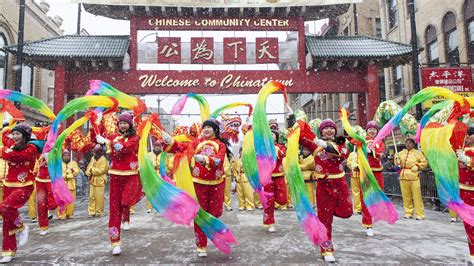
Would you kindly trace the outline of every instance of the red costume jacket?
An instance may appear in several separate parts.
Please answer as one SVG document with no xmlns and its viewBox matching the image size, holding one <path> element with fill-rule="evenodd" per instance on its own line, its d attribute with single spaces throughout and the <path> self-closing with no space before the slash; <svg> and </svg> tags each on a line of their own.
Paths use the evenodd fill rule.
<svg viewBox="0 0 474 266">
<path fill-rule="evenodd" d="M 107 152 L 111 154 L 111 164 L 109 170 L 109 174 L 125 176 L 138 174 L 138 157 L 139 137 L 135 135 L 127 137 L 122 136 L 121 134 L 115 133 L 106 138 L 110 141 L 106 142 Z M 122 149 L 118 151 L 113 147 L 117 143 L 123 145 Z"/>
<path fill-rule="evenodd" d="M 466 190 L 474 191 L 474 147 L 465 147 L 464 150 L 465 154 L 470 158 L 469 165 L 465 165 L 464 163 L 460 162 L 459 163 L 459 176 L 460 188 Z"/>
<path fill-rule="evenodd" d="M 383 169 L 381 158 L 381 156 L 383 153 L 385 149 L 384 150 L 384 145 L 383 143 L 379 143 L 375 145 L 375 146 L 372 150 L 372 152 L 368 153 L 368 158 L 369 164 L 373 171 L 382 171 Z M 367 137 L 366 139 L 368 145 L 373 142 L 372 138 Z"/>
<path fill-rule="evenodd" d="M 203 165 L 197 162 L 192 157 L 190 165 L 193 178 L 193 182 L 208 185 L 214 185 L 219 184 L 223 181 L 224 171 L 224 163 L 226 152 L 226 147 L 224 143 L 215 138 L 208 139 L 202 137 L 196 139 L 190 143 L 180 143 L 173 141 L 167 146 L 165 151 L 168 151 L 173 153 L 180 152 L 185 152 L 187 148 L 194 150 L 194 155 L 204 155 L 207 162 Z"/>
<path fill-rule="evenodd" d="M 12 149 L 14 145 L 14 141 L 6 135 L 10 133 L 6 131 L 3 134 L 2 139 L 4 145 L 6 145 L 2 148 L 0 156 L 4 159 L 8 161 L 8 172 L 6 177 L 3 182 L 4 186 L 11 187 L 22 187 L 26 186 L 33 185 L 34 180 L 34 176 L 33 172 L 37 155 L 37 151 L 36 147 L 32 144 L 27 144 L 24 149 L 17 151 Z"/>
<path fill-rule="evenodd" d="M 328 146 L 325 148 L 320 147 L 312 141 L 302 141 L 301 144 L 305 146 L 312 151 L 315 159 L 315 178 L 328 178 L 330 179 L 341 178 L 345 176 L 343 161 L 348 157 L 349 153 L 345 145 L 346 144 L 339 145 L 332 141 L 326 141 Z"/>
<path fill-rule="evenodd" d="M 51 182 L 48 170 L 48 166 L 46 161 L 41 155 L 37 161 L 37 166 L 35 166 L 36 177 L 36 181 L 39 182 L 47 183 Z"/>
<path fill-rule="evenodd" d="M 286 152 L 286 148 L 285 146 L 278 143 L 275 143 L 275 147 L 276 151 L 277 159 L 275 167 L 272 172 L 272 177 L 277 177 L 284 176 L 283 161 L 284 156 L 285 158 Z"/>
</svg>

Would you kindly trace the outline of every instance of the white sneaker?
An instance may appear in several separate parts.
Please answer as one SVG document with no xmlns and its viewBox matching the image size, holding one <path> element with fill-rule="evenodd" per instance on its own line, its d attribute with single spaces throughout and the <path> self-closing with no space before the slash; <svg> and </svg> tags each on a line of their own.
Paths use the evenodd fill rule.
<svg viewBox="0 0 474 266">
<path fill-rule="evenodd" d="M 455 218 L 451 218 L 450 222 L 452 223 L 456 223 L 457 221 L 457 219 Z"/>
<path fill-rule="evenodd" d="M 48 234 L 50 232 L 47 230 L 41 230 L 40 233 L 41 236 L 44 236 Z"/>
<path fill-rule="evenodd" d="M 323 256 L 325 261 L 328 262 L 332 263 L 336 261 L 334 256 L 332 255 L 325 255 L 327 256 Z"/>
<path fill-rule="evenodd" d="M 276 232 L 276 228 L 273 226 L 272 226 L 268 228 L 268 232 L 272 233 Z"/>
<path fill-rule="evenodd" d="M 115 246 L 114 248 L 113 246 L 112 255 L 117 256 L 115 255 L 120 255 L 121 253 L 121 247 L 119 246 Z"/>
<path fill-rule="evenodd" d="M 228 211 L 232 211 L 233 209 L 233 208 L 229 206 L 224 208 Z"/>
<path fill-rule="evenodd" d="M 24 225 L 24 229 L 19 234 L 19 246 L 23 246 L 27 244 L 28 240 L 29 232 L 29 227 L 28 225 Z"/>
<path fill-rule="evenodd" d="M 130 230 L 131 226 L 130 227 L 130 222 L 125 222 L 124 224 L 123 222 L 122 228 L 123 230 L 128 231 Z"/>
<path fill-rule="evenodd" d="M 367 236 L 372 237 L 374 236 L 374 230 L 371 228 L 367 228 L 366 231 Z"/>
<path fill-rule="evenodd" d="M 199 256 L 197 257 L 207 257 L 207 252 L 205 251 L 198 251 L 197 255 Z"/>
<path fill-rule="evenodd" d="M 149 209 L 148 208 L 147 213 L 151 213 L 152 211 L 153 210 Z"/>
<path fill-rule="evenodd" d="M 3 256 L 1 260 L 0 258 L 0 263 L 3 264 L 5 264 L 10 262 L 15 258 L 11 256 Z"/>
</svg>

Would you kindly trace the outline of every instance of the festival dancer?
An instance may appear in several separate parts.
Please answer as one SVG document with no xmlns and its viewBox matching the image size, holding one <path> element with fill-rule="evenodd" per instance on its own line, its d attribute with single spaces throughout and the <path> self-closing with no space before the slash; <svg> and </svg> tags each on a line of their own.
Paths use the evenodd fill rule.
<svg viewBox="0 0 474 266">
<path fill-rule="evenodd" d="M 190 143 L 179 143 L 174 141 L 171 136 L 163 132 L 162 133 L 163 140 L 167 146 L 164 150 L 168 152 L 180 153 L 192 150 L 194 154 L 190 163 L 194 186 L 198 202 L 203 210 L 219 219 L 223 212 L 224 190 L 225 183 L 224 180 L 224 165 L 225 155 L 231 153 L 227 146 L 228 142 L 220 137 L 219 121 L 211 118 L 203 121 L 201 135 Z M 199 257 L 207 257 L 207 237 L 195 222 L 194 229 L 196 237 L 197 252 Z"/>
<path fill-rule="evenodd" d="M 283 164 L 282 163 L 284 158 L 286 154 L 286 147 L 278 143 L 279 137 L 279 131 L 275 130 L 271 131 L 276 151 L 277 158 L 275 167 L 272 173 L 272 181 L 268 184 L 264 186 L 264 191 L 269 193 L 268 203 L 265 209 L 264 207 L 263 223 L 264 227 L 268 228 L 268 231 L 272 233 L 276 232 L 274 215 L 275 205 L 275 201 L 281 206 L 285 206 L 288 201 L 288 195 L 287 188 L 284 176 Z"/>
<path fill-rule="evenodd" d="M 400 175 L 400 185 L 405 212 L 404 217 L 405 219 L 409 219 L 413 217 L 413 202 L 415 208 L 416 216 L 416 220 L 423 220 L 425 216 L 424 211 L 424 207 L 421 195 L 421 191 L 419 171 L 427 167 L 428 163 L 423 153 L 415 148 L 416 144 L 414 139 L 408 138 L 405 140 L 406 148 L 395 155 L 394 163 L 401 168 Z"/>
<path fill-rule="evenodd" d="M 63 175 L 68 188 L 71 193 L 73 197 L 73 201 L 69 204 L 67 204 L 65 210 L 57 216 L 60 219 L 74 219 L 74 203 L 76 196 L 76 186 L 77 182 L 76 180 L 76 176 L 79 175 L 80 171 L 79 167 L 76 161 L 71 160 L 71 152 L 68 150 L 64 150 L 62 156 L 63 161 L 62 166 Z"/>
<path fill-rule="evenodd" d="M 52 217 L 52 213 L 50 216 L 48 211 L 54 211 L 58 207 L 53 196 L 51 184 L 51 181 L 48 170 L 47 159 L 48 153 L 43 154 L 37 159 L 34 172 L 36 177 L 35 180 L 37 193 L 38 215 L 38 220 L 40 231 L 40 235 L 43 236 L 47 235 L 49 232 L 49 221 Z"/>
<path fill-rule="evenodd" d="M 88 209 L 88 217 L 90 218 L 95 216 L 100 217 L 104 215 L 104 196 L 105 188 L 107 181 L 107 173 L 109 168 L 109 164 L 107 160 L 104 155 L 104 149 L 106 148 L 99 144 L 95 144 L 97 145 L 93 148 L 93 156 L 90 161 L 86 169 L 86 174 L 89 178 L 90 187 L 90 191 Z"/>
<path fill-rule="evenodd" d="M 301 154 L 299 160 L 300 167 L 303 175 L 304 181 L 308 190 L 310 203 L 311 203 L 314 209 L 315 206 L 315 181 L 313 177 L 313 176 L 315 169 L 315 162 L 314 157 L 309 149 L 305 147 L 302 147 Z"/>
<path fill-rule="evenodd" d="M 361 214 L 362 212 L 362 208 L 360 194 L 361 189 L 360 180 L 360 174 L 358 166 L 357 155 L 357 153 L 358 152 L 354 151 L 350 153 L 346 162 L 347 165 L 350 170 L 350 180 L 351 190 L 353 201 L 353 213 L 356 214 Z"/>
<path fill-rule="evenodd" d="M 106 138 L 99 135 L 96 138 L 97 143 L 106 145 L 107 149 L 107 153 L 110 153 L 111 163 L 109 171 L 110 177 L 110 203 L 109 226 L 109 234 L 112 245 L 112 255 L 119 255 L 121 252 L 121 223 L 123 220 L 123 230 L 130 230 L 130 207 L 134 205 L 143 197 L 142 188 L 138 168 L 138 155 L 139 139 L 134 127 L 133 114 L 126 112 L 122 112 L 118 119 L 118 123 L 119 133 L 112 134 Z"/>
<path fill-rule="evenodd" d="M 309 148 L 313 153 L 315 160 L 316 170 L 314 175 L 317 179 L 316 194 L 317 214 L 320 220 L 325 226 L 327 230 L 328 241 L 320 245 L 321 256 L 328 262 L 334 262 L 335 260 L 332 239 L 332 229 L 333 215 L 343 219 L 348 218 L 352 216 L 352 205 L 351 196 L 346 182 L 344 168 L 342 163 L 348 156 L 348 151 L 345 145 L 345 140 L 340 138 L 336 138 L 337 127 L 334 121 L 330 119 L 324 119 L 319 126 L 319 132 L 323 139 L 317 139 L 310 141 L 302 139 L 301 144 Z"/>
<path fill-rule="evenodd" d="M 0 263 L 7 263 L 13 260 L 16 254 L 17 246 L 16 237 L 16 233 L 19 233 L 19 246 L 25 245 L 28 240 L 28 225 L 24 225 L 19 214 L 18 209 L 26 204 L 34 188 L 34 177 L 33 172 L 36 158 L 38 157 L 37 148 L 32 144 L 28 143 L 31 137 L 32 129 L 27 123 L 20 123 L 11 130 L 11 138 L 7 136 L 9 132 L 8 130 L 3 132 L 2 141 L 5 146 L 1 150 L 0 156 L 8 162 L 8 173 L 4 181 L 4 190 L 3 201 L 0 205 L 0 212 L 3 217 L 3 225 L 2 258 Z"/>
<path fill-rule="evenodd" d="M 232 173 L 232 154 L 229 156 L 226 154 L 224 162 L 224 173 L 225 177 L 224 178 L 225 182 L 224 195 L 224 208 L 228 211 L 232 211 L 233 209 L 231 205 L 231 190 L 233 178 Z"/>
<path fill-rule="evenodd" d="M 460 194 L 461 198 L 465 203 L 469 205 L 474 206 L 474 127 L 470 126 L 468 130 L 465 142 L 466 147 L 462 150 L 457 150 L 457 155 L 459 162 L 459 176 Z M 471 263 L 474 263 L 474 226 L 467 224 L 469 223 L 464 222 L 464 225 L 467 236 Z"/>
<path fill-rule="evenodd" d="M 251 211 L 255 208 L 254 199 L 254 191 L 249 182 L 244 172 L 241 156 L 242 156 L 242 148 L 240 148 L 239 153 L 239 158 L 235 160 L 232 167 L 233 175 L 235 179 L 238 198 L 238 207 L 240 211 L 246 210 Z"/>
<path fill-rule="evenodd" d="M 369 166 L 370 166 L 377 181 L 383 192 L 384 186 L 383 168 L 381 160 L 381 157 L 384 151 L 384 143 L 376 143 L 373 149 L 368 149 L 367 151 Z M 370 237 L 374 236 L 374 232 L 372 226 L 372 217 L 369 212 L 363 200 L 362 188 L 360 191 L 360 199 L 362 206 L 362 224 L 366 229 L 366 234 Z M 368 146 L 372 143 L 379 130 L 377 123 L 374 121 L 370 121 L 366 126 L 367 137 L 366 138 Z"/>
</svg>

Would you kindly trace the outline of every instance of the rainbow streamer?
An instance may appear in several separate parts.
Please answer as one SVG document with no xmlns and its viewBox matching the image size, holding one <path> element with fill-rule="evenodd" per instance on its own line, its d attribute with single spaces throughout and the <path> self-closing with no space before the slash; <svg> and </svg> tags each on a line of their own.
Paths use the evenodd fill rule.
<svg viewBox="0 0 474 266">
<path fill-rule="evenodd" d="M 48 134 L 47 141 L 44 148 L 44 152 L 49 152 L 52 148 L 56 140 L 59 133 L 59 125 L 64 121 L 73 115 L 81 111 L 86 110 L 93 107 L 97 107 L 114 108 L 117 106 L 117 102 L 114 98 L 103 96 L 84 96 L 86 97 L 77 98 L 69 102 L 58 114 L 52 125 L 50 130 Z"/>
<path fill-rule="evenodd" d="M 268 207 L 268 199 L 271 193 L 264 191 L 264 188 L 260 182 L 258 171 L 258 166 L 256 156 L 254 143 L 253 130 L 251 129 L 245 134 L 244 138 L 242 150 L 242 163 L 244 170 L 246 176 L 249 182 L 252 187 L 257 193 L 264 208 Z"/>
<path fill-rule="evenodd" d="M 152 205 L 154 209 L 166 218 L 174 223 L 190 226 L 198 211 L 199 205 L 191 196 L 175 186 L 163 180 L 155 171 L 152 163 L 147 154 L 147 142 L 151 126 L 151 119 L 147 119 L 145 123 L 137 129 L 140 137 L 138 156 L 140 171 L 140 177 L 146 197 Z"/>
<path fill-rule="evenodd" d="M 438 123 L 430 123 L 422 130 L 420 142 L 423 153 L 425 154 L 434 173 L 438 194 L 441 202 L 450 209 L 456 212 L 463 221 L 474 226 L 474 207 L 464 203 L 460 196 L 458 165 L 457 158 L 452 148 L 450 140 L 457 123 L 457 121 L 451 121 L 448 125 L 442 126 Z"/>
<path fill-rule="evenodd" d="M 161 152 L 160 155 L 160 166 L 159 168 L 160 176 L 167 182 L 175 185 L 174 181 L 169 177 L 166 170 L 167 164 L 167 153 L 165 152 Z"/>
<path fill-rule="evenodd" d="M 140 99 L 136 98 L 124 93 L 105 82 L 100 80 L 89 80 L 90 89 L 86 92 L 86 96 L 92 95 L 96 95 L 107 96 L 115 98 L 119 104 L 120 107 L 128 109 L 133 111 L 136 118 L 137 117 L 148 109 L 146 106 Z"/>
<path fill-rule="evenodd" d="M 328 240 L 327 237 L 327 230 L 318 218 L 308 198 L 309 196 L 308 190 L 304 182 L 300 166 L 298 161 L 299 145 L 300 129 L 296 128 L 288 137 L 286 156 L 284 160 L 284 166 L 285 176 L 288 182 L 292 201 L 297 217 L 299 224 L 308 236 L 311 242 L 316 245 L 319 245 Z"/>
<path fill-rule="evenodd" d="M 286 102 L 287 100 L 286 91 L 283 84 L 275 81 L 270 81 L 263 86 L 259 92 L 255 108 L 253 122 L 254 142 L 260 181 L 264 186 L 271 182 L 271 178 L 272 172 L 276 164 L 276 151 L 271 133 L 266 114 L 266 103 L 267 99 L 270 94 L 279 90 L 282 90 Z"/>
<path fill-rule="evenodd" d="M 21 104 L 26 105 L 36 110 L 51 120 L 55 120 L 56 116 L 53 112 L 45 103 L 38 99 L 34 97 L 20 93 L 20 92 L 8 90 L 0 89 L 0 99 L 6 99 L 13 102 L 17 102 Z"/>
<path fill-rule="evenodd" d="M 217 119 L 218 115 L 224 111 L 229 109 L 241 106 L 245 106 L 249 108 L 248 118 L 249 117 L 251 116 L 253 111 L 253 107 L 251 104 L 242 102 L 234 102 L 236 103 L 227 104 L 216 109 L 210 116 L 212 118 Z"/>
<path fill-rule="evenodd" d="M 441 96 L 447 99 L 451 99 L 459 103 L 464 106 L 465 102 L 465 98 L 460 95 L 456 94 L 450 90 L 445 88 L 437 87 L 427 87 L 414 95 L 405 105 L 400 112 L 390 119 L 379 132 L 374 140 L 373 145 L 380 142 L 393 131 L 393 129 L 399 125 L 401 120 L 408 112 L 412 107 L 425 101 L 430 100 L 437 96 Z"/>
<path fill-rule="evenodd" d="M 54 145 L 50 151 L 48 155 L 48 171 L 50 176 L 52 189 L 54 198 L 60 209 L 62 211 L 67 204 L 73 202 L 73 197 L 66 184 L 63 177 L 62 166 L 62 148 L 65 138 L 72 132 L 76 129 L 80 127 L 88 121 L 89 121 L 93 114 L 90 110 L 85 115 L 77 120 L 62 132 L 54 143 Z M 100 111 L 96 111 L 96 113 Z"/>
<path fill-rule="evenodd" d="M 226 254 L 230 254 L 231 250 L 230 244 L 238 244 L 232 232 L 224 223 L 201 208 L 199 210 L 194 220 L 195 224 L 202 230 L 207 237 L 213 242 L 217 249 Z M 179 162 L 174 176 L 178 187 L 184 190 L 197 200 L 197 197 L 195 192 L 189 165 L 189 161 L 186 154 L 175 154 L 175 163 Z"/>
<path fill-rule="evenodd" d="M 210 115 L 210 109 L 208 101 L 202 96 L 198 94 L 193 93 L 189 93 L 187 94 L 182 96 L 173 106 L 171 112 L 172 115 L 177 115 L 181 114 L 182 110 L 183 110 L 188 98 L 192 98 L 196 100 L 198 102 L 200 110 L 200 114 L 202 122 L 204 122 Z"/>
<path fill-rule="evenodd" d="M 421 133 L 423 129 L 429 121 L 431 117 L 439 111 L 453 104 L 453 100 L 445 100 L 443 101 L 438 103 L 432 106 L 429 110 L 429 111 L 424 114 L 420 121 L 415 138 L 415 140 L 416 140 L 418 144 L 420 141 Z"/>
<path fill-rule="evenodd" d="M 341 108 L 340 113 L 341 120 L 345 130 L 349 135 L 351 137 L 362 144 L 357 149 L 357 156 L 360 173 L 360 182 L 361 184 L 364 202 L 372 217 L 373 223 L 380 221 L 385 221 L 389 224 L 394 224 L 398 219 L 398 215 L 393 204 L 392 203 L 381 189 L 370 167 L 367 157 L 367 144 L 365 139 L 354 132 L 348 120 L 347 111 Z"/>
</svg>

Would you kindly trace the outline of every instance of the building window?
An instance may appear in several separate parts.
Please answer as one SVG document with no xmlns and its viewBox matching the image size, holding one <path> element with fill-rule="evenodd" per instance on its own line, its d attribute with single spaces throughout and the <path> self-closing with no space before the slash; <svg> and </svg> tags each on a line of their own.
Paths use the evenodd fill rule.
<svg viewBox="0 0 474 266">
<path fill-rule="evenodd" d="M 443 29 L 444 37 L 445 48 L 446 64 L 452 66 L 458 66 L 460 62 L 459 53 L 459 37 L 458 32 L 456 26 L 456 20 L 455 15 L 451 12 L 449 12 L 444 16 L 442 25 Z"/>
<path fill-rule="evenodd" d="M 391 29 L 398 25 L 398 15 L 397 0 L 389 0 L 387 1 L 388 7 L 388 11 L 389 25 L 389 29 Z"/>
<path fill-rule="evenodd" d="M 428 65 L 432 67 L 434 67 L 439 66 L 439 52 L 437 36 L 436 30 L 434 26 L 433 25 L 429 25 L 426 29 L 425 33 L 425 37 L 426 49 Z"/>
<path fill-rule="evenodd" d="M 8 56 L 6 52 L 0 50 L 0 89 L 5 89 L 6 87 L 7 70 L 8 62 Z M 7 42 L 4 34 L 0 32 L 0 47 L 6 46 L 8 44 Z"/>
<path fill-rule="evenodd" d="M 32 95 L 33 89 L 32 91 L 33 85 L 33 68 L 32 66 L 24 65 L 22 71 L 22 78 L 21 93 L 32 96 Z"/>
<path fill-rule="evenodd" d="M 375 21 L 375 34 L 376 34 L 375 36 L 379 38 L 382 38 L 382 29 L 381 20 L 380 18 L 376 18 Z"/>
<path fill-rule="evenodd" d="M 470 64 L 474 64 L 474 1 L 470 0 L 465 0 L 463 11 L 464 15 L 465 26 L 466 32 L 466 39 L 468 63 Z"/>
<path fill-rule="evenodd" d="M 397 66 L 392 68 L 392 78 L 393 82 L 394 96 L 397 96 L 401 95 L 402 91 L 402 70 L 401 66 Z"/>
</svg>

